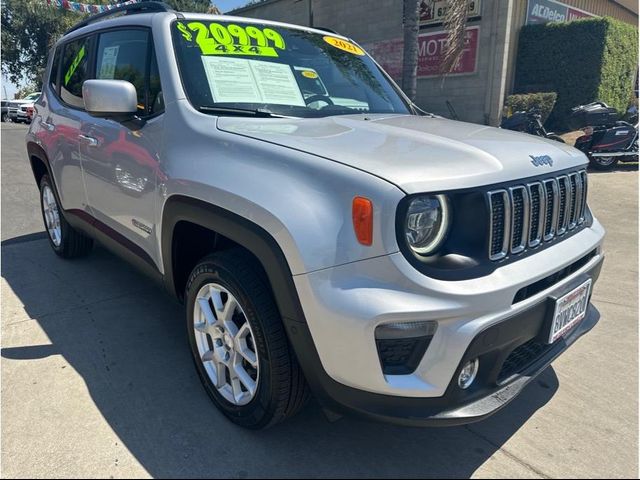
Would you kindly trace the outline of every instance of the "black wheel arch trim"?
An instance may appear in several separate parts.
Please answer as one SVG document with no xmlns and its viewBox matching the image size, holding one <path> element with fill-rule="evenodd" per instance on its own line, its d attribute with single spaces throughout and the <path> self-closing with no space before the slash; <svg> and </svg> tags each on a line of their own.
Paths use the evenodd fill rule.
<svg viewBox="0 0 640 480">
<path fill-rule="evenodd" d="M 172 238 L 175 227 L 181 221 L 191 222 L 224 236 L 249 250 L 260 262 L 269 280 L 287 335 L 310 388 L 321 405 L 333 411 L 338 411 L 341 405 L 333 399 L 336 390 L 350 392 L 354 390 L 340 384 L 331 378 L 325 371 L 308 327 L 289 265 L 283 252 L 276 240 L 264 229 L 251 221 L 225 209 L 190 197 L 178 195 L 168 198 L 163 211 L 162 246 L 165 286 L 172 294 L 177 295 L 173 281 Z"/>
<path fill-rule="evenodd" d="M 162 217 L 161 247 L 166 288 L 180 299 L 183 292 L 179 292 L 174 282 L 174 270 L 173 233 L 178 223 L 184 221 L 193 223 L 225 237 L 250 251 L 260 262 L 269 280 L 281 315 L 299 322 L 306 323 L 289 265 L 283 252 L 276 240 L 263 228 L 251 221 L 225 209 L 198 199 L 181 195 L 173 195 L 166 200 L 163 210 Z"/>
<path fill-rule="evenodd" d="M 55 180 L 52 173 L 48 157 L 46 153 L 42 147 L 33 141 L 29 141 L 27 144 L 27 150 L 29 162 L 32 172 L 34 176 L 34 180 L 37 182 L 36 172 L 34 168 L 33 157 L 38 158 L 44 165 L 47 171 L 47 173 L 53 184 L 56 195 L 57 193 L 57 187 L 55 184 Z"/>
</svg>

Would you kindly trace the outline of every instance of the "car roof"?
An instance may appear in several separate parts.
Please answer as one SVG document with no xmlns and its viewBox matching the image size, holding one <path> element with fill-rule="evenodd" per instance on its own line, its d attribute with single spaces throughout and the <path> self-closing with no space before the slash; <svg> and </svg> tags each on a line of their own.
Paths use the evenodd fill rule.
<svg viewBox="0 0 640 480">
<path fill-rule="evenodd" d="M 299 30 L 324 35 L 329 35 L 345 39 L 349 39 L 346 36 L 325 30 L 287 23 L 247 17 L 180 12 L 167 12 L 138 13 L 131 15 L 126 15 L 100 20 L 72 31 L 62 37 L 56 42 L 56 46 L 60 43 L 71 39 L 89 34 L 93 32 L 118 26 L 144 26 L 151 27 L 154 19 L 158 16 L 170 17 L 172 19 L 216 21 L 243 23 L 257 23 Z"/>
</svg>

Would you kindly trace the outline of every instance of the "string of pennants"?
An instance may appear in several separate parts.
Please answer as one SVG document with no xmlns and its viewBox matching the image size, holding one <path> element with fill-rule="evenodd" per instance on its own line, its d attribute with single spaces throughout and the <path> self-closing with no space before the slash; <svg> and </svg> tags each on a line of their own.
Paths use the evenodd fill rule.
<svg viewBox="0 0 640 480">
<path fill-rule="evenodd" d="M 47 5 L 70 11 L 81 13 L 91 13 L 93 14 L 105 12 L 120 6 L 136 3 L 140 0 L 130 0 L 117 4 L 99 5 L 91 4 L 87 4 L 65 0 L 46 0 Z"/>
</svg>

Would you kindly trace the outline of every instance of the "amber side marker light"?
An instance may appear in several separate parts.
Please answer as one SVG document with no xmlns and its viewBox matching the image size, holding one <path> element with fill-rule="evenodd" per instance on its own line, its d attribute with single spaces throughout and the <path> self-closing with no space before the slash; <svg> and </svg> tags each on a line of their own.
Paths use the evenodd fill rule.
<svg viewBox="0 0 640 480">
<path fill-rule="evenodd" d="M 371 201 L 366 198 L 357 196 L 353 199 L 352 208 L 352 217 L 354 230 L 359 243 L 366 246 L 371 246 L 373 241 L 373 206 Z"/>
</svg>

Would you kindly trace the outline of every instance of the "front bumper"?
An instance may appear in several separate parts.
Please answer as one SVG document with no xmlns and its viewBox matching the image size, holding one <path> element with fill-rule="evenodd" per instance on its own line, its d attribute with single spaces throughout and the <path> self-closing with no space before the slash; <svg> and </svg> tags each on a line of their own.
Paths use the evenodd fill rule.
<svg viewBox="0 0 640 480">
<path fill-rule="evenodd" d="M 341 384 L 330 378 L 323 369 L 308 328 L 304 324 L 284 319 L 298 356 L 311 386 L 322 405 L 333 412 L 355 414 L 370 419 L 403 425 L 420 426 L 451 426 L 479 421 L 495 413 L 515 398 L 529 382 L 548 367 L 551 362 L 569 348 L 575 341 L 594 327 L 601 317 L 596 308 L 589 303 L 586 317 L 565 336 L 551 345 L 545 345 L 544 341 L 548 336 L 548 320 L 554 305 L 553 299 L 557 298 L 590 278 L 594 284 L 599 275 L 603 259 L 601 255 L 587 270 L 572 278 L 571 282 L 551 292 L 548 297 L 529 308 L 484 330 L 473 339 L 457 367 L 457 373 L 468 360 L 480 358 L 480 368 L 476 380 L 468 390 L 462 390 L 457 385 L 457 374 L 452 377 L 443 396 L 432 398 L 403 397 L 368 392 Z M 514 366 L 505 375 L 505 367 L 517 349 L 535 343 L 542 345 L 531 357 Z"/>
<path fill-rule="evenodd" d="M 492 398 L 509 398 L 519 392 L 530 376 L 534 375 L 597 322 L 597 314 L 590 308 L 588 317 L 565 339 L 548 349 L 533 340 L 542 331 L 550 298 L 567 292 L 580 280 L 591 277 L 595 284 L 603 259 L 601 247 L 605 231 L 595 218 L 592 226 L 553 246 L 521 260 L 504 265 L 485 277 L 458 281 L 445 281 L 429 278 L 413 268 L 400 253 L 375 258 L 293 277 L 306 322 L 285 320 L 289 327 L 289 336 L 310 384 L 323 405 L 332 405 L 331 410 L 349 410 L 388 420 L 395 418 L 402 422 L 431 424 L 468 422 L 482 417 L 502 406 Z M 375 339 L 376 328 L 387 323 L 437 321 L 435 336 L 413 372 L 408 374 L 384 374 Z M 479 356 L 481 367 L 474 385 L 465 392 L 453 385 L 465 361 Z M 507 361 L 510 354 L 521 346 L 527 355 L 531 345 L 536 358 L 528 365 L 516 365 L 515 375 L 508 375 Z M 478 349 L 480 338 L 488 350 Z M 469 415 L 470 409 L 481 413 Z"/>
</svg>

